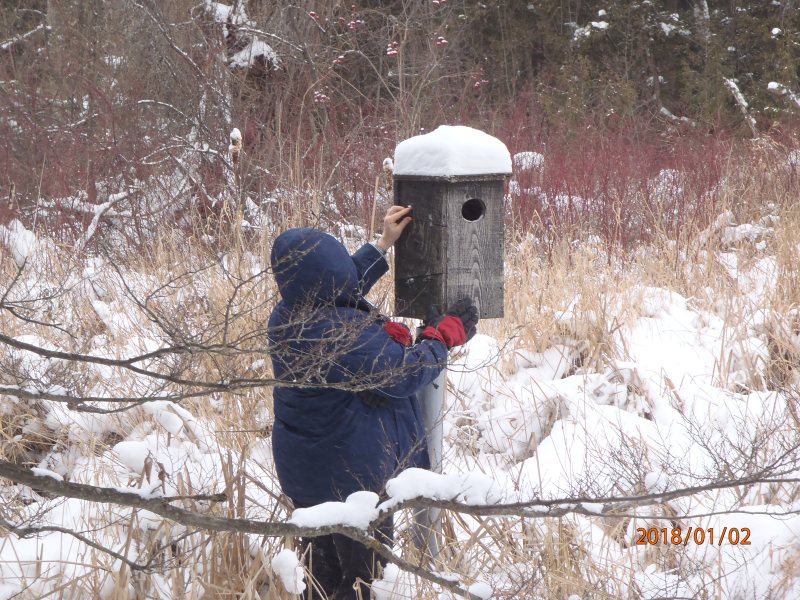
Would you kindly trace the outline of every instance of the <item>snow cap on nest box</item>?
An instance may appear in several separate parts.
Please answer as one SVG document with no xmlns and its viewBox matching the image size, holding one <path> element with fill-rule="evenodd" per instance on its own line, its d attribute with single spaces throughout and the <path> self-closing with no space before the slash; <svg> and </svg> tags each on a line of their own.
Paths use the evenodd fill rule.
<svg viewBox="0 0 800 600">
<path fill-rule="evenodd" d="M 452 126 L 442 125 L 432 132 L 410 138 L 397 145 L 394 160 L 394 176 L 456 177 L 465 176 L 508 175 L 512 174 L 512 162 L 510 154 L 504 143 L 498 139 L 482 131 L 464 126 Z"/>
<path fill-rule="evenodd" d="M 413 207 L 413 220 L 396 245 L 395 312 L 400 316 L 424 318 L 432 304 L 444 308 L 464 297 L 471 297 L 478 307 L 482 318 L 503 317 L 503 204 L 505 179 L 512 171 L 511 155 L 503 142 L 481 131 L 463 126 L 441 126 L 432 132 L 405 140 L 396 147 L 394 161 L 394 202 L 398 204 Z"/>
</svg>

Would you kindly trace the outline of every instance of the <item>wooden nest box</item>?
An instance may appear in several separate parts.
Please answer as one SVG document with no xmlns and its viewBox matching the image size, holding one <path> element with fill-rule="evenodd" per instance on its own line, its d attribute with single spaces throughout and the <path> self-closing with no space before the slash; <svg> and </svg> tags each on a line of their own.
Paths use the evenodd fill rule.
<svg viewBox="0 0 800 600">
<path fill-rule="evenodd" d="M 504 181 L 511 172 L 511 158 L 504 144 L 485 133 L 466 127 L 441 126 L 432 133 L 411 138 L 398 145 L 395 154 L 394 187 L 394 204 L 412 206 L 413 220 L 395 245 L 395 313 L 402 317 L 425 318 L 432 305 L 444 310 L 462 297 L 471 297 L 478 307 L 481 319 L 503 317 Z"/>
</svg>

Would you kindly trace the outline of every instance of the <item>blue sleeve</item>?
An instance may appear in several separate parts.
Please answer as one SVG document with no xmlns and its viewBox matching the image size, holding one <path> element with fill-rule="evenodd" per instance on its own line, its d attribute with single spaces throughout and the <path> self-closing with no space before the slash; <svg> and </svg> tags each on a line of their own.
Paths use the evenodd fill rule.
<svg viewBox="0 0 800 600">
<path fill-rule="evenodd" d="M 367 328 L 359 337 L 359 341 L 349 351 L 339 358 L 336 366 L 328 375 L 329 384 L 347 381 L 364 381 L 371 391 L 388 398 L 407 398 L 436 379 L 439 374 L 446 365 L 447 351 L 445 344 L 436 340 L 423 340 L 410 347 L 406 347 L 396 342 L 383 330 L 382 326 L 376 324 Z"/>
<path fill-rule="evenodd" d="M 409 348 L 403 346 L 391 339 L 387 344 L 387 350 L 373 362 L 373 368 L 382 372 L 390 373 L 397 372 L 398 378 L 389 377 L 388 381 L 373 390 L 380 395 L 390 398 L 407 397 L 417 393 L 420 389 L 434 381 L 445 367 L 447 358 L 447 350 L 443 342 L 435 340 L 423 340 Z"/>
<path fill-rule="evenodd" d="M 388 263 L 384 257 L 376 247 L 369 243 L 364 245 L 351 256 L 358 273 L 361 294 L 366 295 L 372 287 L 389 269 Z"/>
</svg>

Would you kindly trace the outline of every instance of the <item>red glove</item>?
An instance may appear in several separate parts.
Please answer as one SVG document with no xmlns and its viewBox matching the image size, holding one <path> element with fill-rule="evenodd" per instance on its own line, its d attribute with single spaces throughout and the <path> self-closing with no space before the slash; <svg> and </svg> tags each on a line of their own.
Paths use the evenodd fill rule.
<svg viewBox="0 0 800 600">
<path fill-rule="evenodd" d="M 406 347 L 410 347 L 412 344 L 412 335 L 408 327 L 407 327 L 401 323 L 389 321 L 384 324 L 383 329 L 393 340 Z"/>
<path fill-rule="evenodd" d="M 462 320 L 454 315 L 445 315 L 436 326 L 430 325 L 425 328 L 420 335 L 420 338 L 427 339 L 434 339 L 443 342 L 449 350 L 453 347 L 463 345 L 467 340 L 467 335 Z"/>
</svg>

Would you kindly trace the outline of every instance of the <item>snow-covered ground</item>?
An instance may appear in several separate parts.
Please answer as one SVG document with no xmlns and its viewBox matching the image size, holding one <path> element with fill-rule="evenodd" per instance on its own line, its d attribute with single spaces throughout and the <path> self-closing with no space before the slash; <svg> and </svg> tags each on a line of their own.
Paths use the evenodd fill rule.
<svg viewBox="0 0 800 600">
<path fill-rule="evenodd" d="M 778 310 L 773 297 L 782 271 L 773 241 L 777 216 L 744 225 L 725 221 L 712 233 L 716 242 L 684 259 L 688 269 L 712 264 L 727 282 L 690 295 L 644 283 L 604 288 L 603 303 L 577 293 L 561 306 L 523 306 L 492 336 L 481 334 L 453 358 L 448 377 L 443 475 L 409 471 L 390 483 L 384 505 L 374 494 L 355 495 L 348 502 L 289 513 L 281 502 L 271 460 L 269 394 L 264 390 L 238 395 L 215 394 L 181 402 L 151 401 L 128 411 L 106 414 L 76 411 L 70 403 L 26 398 L 22 392 L 130 397 L 155 394 L 161 382 L 114 365 L 82 364 L 39 356 L 19 347 L 6 349 L 1 407 L 2 458 L 35 462 L 38 475 L 137 492 L 145 497 L 209 494 L 227 490 L 232 501 L 223 506 L 206 501 L 184 501 L 184 508 L 217 515 L 288 521 L 309 527 L 339 522 L 362 528 L 384 508 L 419 495 L 477 506 L 523 503 L 502 516 L 446 515 L 446 542 L 437 571 L 456 574 L 476 597 L 521 598 L 800 598 L 800 501 L 796 491 L 800 454 L 794 393 L 800 340 L 795 312 Z M 235 562 L 256 591 L 271 582 L 298 594 L 305 588 L 295 555 L 278 540 L 242 535 L 232 541 L 177 525 L 145 510 L 55 497 L 8 483 L 0 488 L 0 517 L 12 525 L 45 529 L 22 538 L 0 531 L 0 598 L 55 596 L 65 589 L 77 597 L 199 598 L 228 577 Z M 202 330 L 202 311 L 212 311 L 221 281 L 233 289 L 244 280 L 230 273 L 256 277 L 262 267 L 260 255 L 225 256 L 209 266 L 173 264 L 174 271 L 140 271 L 100 257 L 72 264 L 53 244 L 16 223 L 4 228 L 3 289 L 11 285 L 18 266 L 24 269 L 3 301 L 17 307 L 36 297 L 28 317 L 66 324 L 47 338 L 39 325 L 3 315 L 3 332 L 18 342 L 101 357 L 122 358 L 162 348 L 164 337 L 152 315 L 174 303 L 190 336 Z M 390 565 L 373 590 L 378 599 L 452 597 Z M 517 330 L 544 318 L 560 333 L 534 352 Z M 506 294 L 533 297 L 547 285 L 539 276 L 515 283 L 512 272 Z M 265 377 L 265 355 L 236 356 L 235 372 Z M 509 269 L 529 251 L 530 245 L 509 248 Z M 787 363 L 775 365 L 775 334 L 779 333 Z M 267 312 L 270 307 L 251 300 L 238 314 Z M 123 567 L 125 561 L 150 564 L 145 572 Z M 156 290 L 146 307 L 133 302 Z M 549 500 L 563 515 L 548 518 Z M 194 273 L 188 282 L 179 278 L 184 266 Z M 659 494 L 695 487 L 672 498 Z M 101 402 L 87 402 L 82 407 L 109 408 Z M 112 549 L 116 557 L 99 551 L 97 545 Z"/>
</svg>

